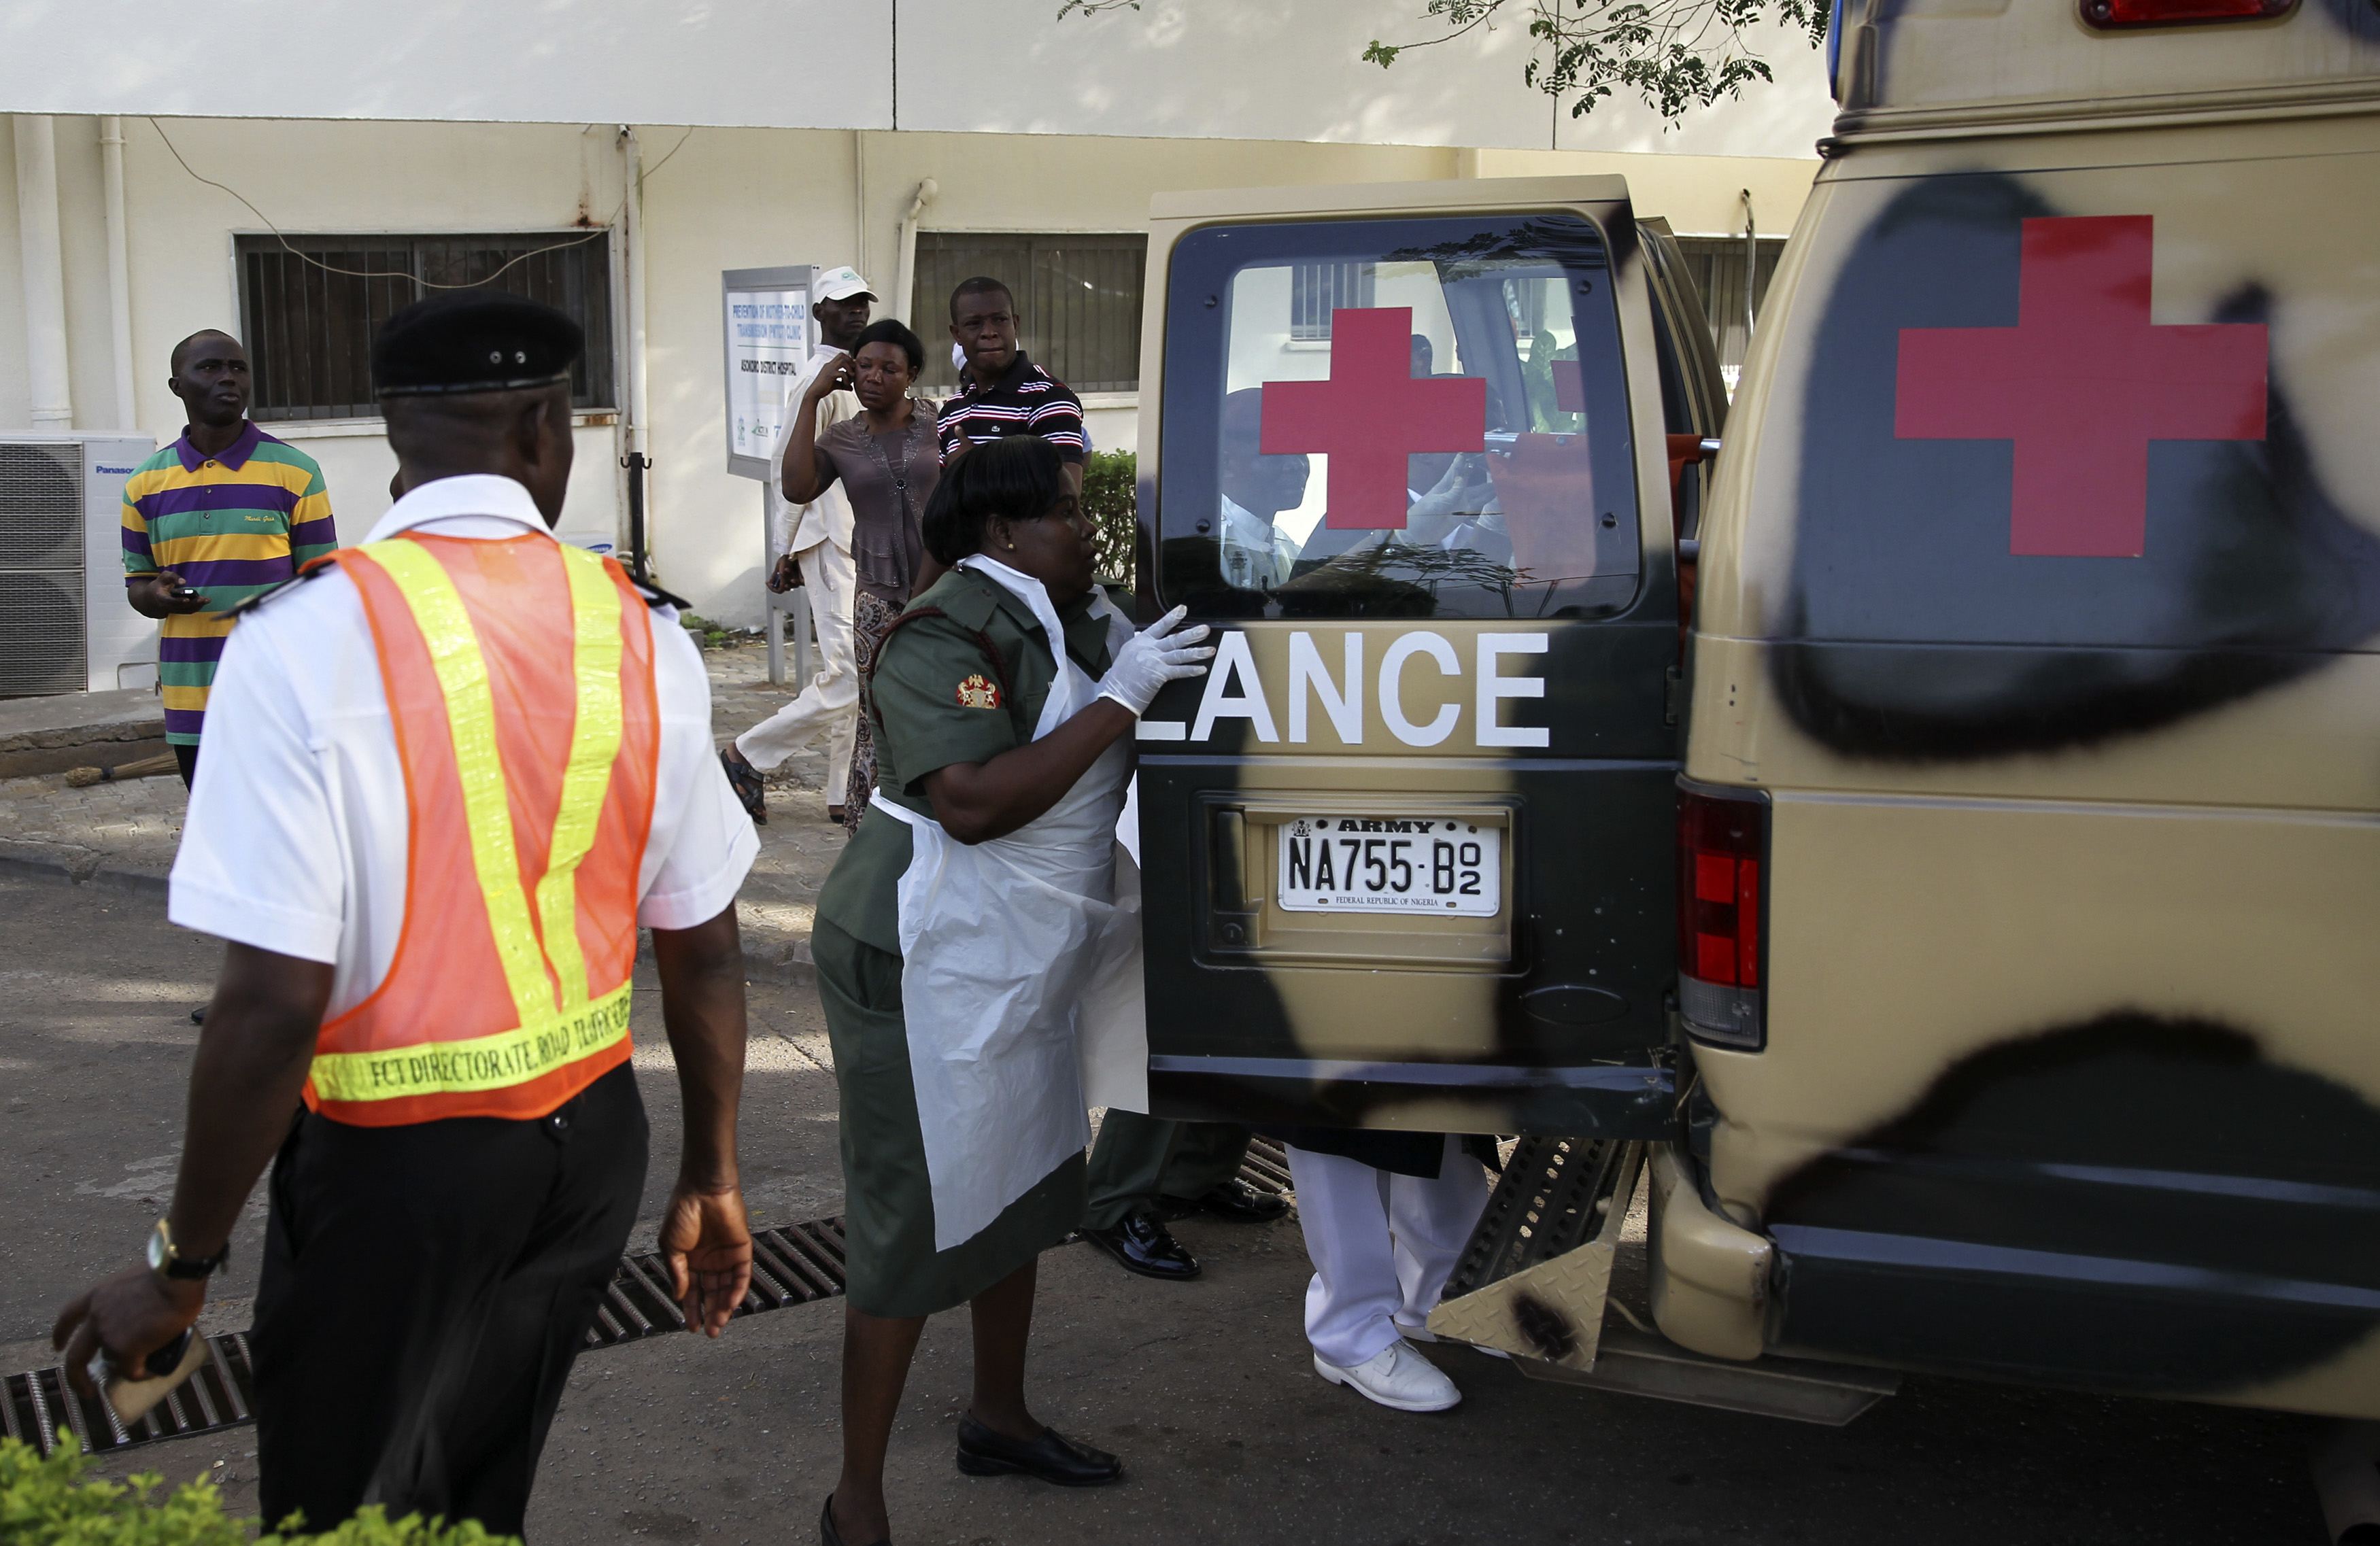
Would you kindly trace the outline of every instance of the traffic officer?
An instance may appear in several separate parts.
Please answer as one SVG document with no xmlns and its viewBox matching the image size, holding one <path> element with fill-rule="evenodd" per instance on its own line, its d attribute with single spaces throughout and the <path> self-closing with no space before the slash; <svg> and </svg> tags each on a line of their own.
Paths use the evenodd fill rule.
<svg viewBox="0 0 2380 1546">
<path fill-rule="evenodd" d="M 705 669 L 670 609 L 635 588 L 616 564 L 553 539 L 572 457 L 568 376 L 581 331 L 553 308 L 494 292 L 461 290 L 400 310 L 376 338 L 371 366 L 406 492 L 369 536 L 257 603 L 227 646 L 210 707 L 210 782 L 193 798 L 171 882 L 170 918 L 228 942 L 190 1079 L 179 1178 L 141 1265 L 105 1280 L 65 1308 L 53 1335 L 79 1387 L 95 1350 L 115 1370 L 134 1370 L 192 1324 L 252 1185 L 274 1160 L 252 1348 L 263 1516 L 330 1529 L 367 1502 L 520 1533 L 539 1453 L 574 1359 L 638 1215 L 648 1127 L 628 1057 L 631 981 L 640 924 L 649 927 L 685 1105 L 685 1145 L 659 1242 L 688 1322 L 716 1336 L 747 1288 L 751 1254 L 735 1155 L 746 1013 L 734 898 L 758 843 L 713 758 Z"/>
</svg>

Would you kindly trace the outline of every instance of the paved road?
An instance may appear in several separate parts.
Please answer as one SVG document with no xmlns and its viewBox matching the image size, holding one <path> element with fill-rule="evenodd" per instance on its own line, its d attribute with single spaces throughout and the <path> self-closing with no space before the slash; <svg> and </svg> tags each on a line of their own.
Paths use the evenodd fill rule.
<svg viewBox="0 0 2380 1546">
<path fill-rule="evenodd" d="M 1311 1375 L 1297 1321 L 1306 1267 L 1293 1224 L 1250 1229 L 1191 1223 L 1183 1232 L 1210 1265 L 1202 1283 L 1165 1287 L 1125 1277 L 1080 1245 L 1047 1258 L 1034 1377 L 1045 1417 L 1126 1456 L 1128 1483 L 1083 1494 L 958 1477 L 948 1455 L 966 1383 L 965 1321 L 944 1316 L 930 1328 L 892 1457 L 905 1543 L 1284 1541 L 1314 1546 L 1521 1541 L 1672 1546 L 1722 1542 L 1973 1546 L 2059 1542 L 2224 1546 L 2320 1540 L 2297 1419 L 1919 1380 L 1845 1430 L 1830 1431 L 1539 1384 L 1465 1350 L 1439 1354 L 1470 1395 L 1460 1412 L 1434 1418 L 1389 1414 Z M 40 1336 L 57 1302 L 128 1257 L 170 1184 L 184 1075 L 214 947 L 165 926 L 156 898 L 0 877 L 0 1108 L 6 1108 L 7 1184 L 0 1189 L 0 1368 L 49 1362 Z M 805 1541 L 832 1477 L 839 1310 L 824 1303 L 744 1320 L 717 1345 L 677 1336 L 593 1354 L 580 1362 L 547 1455 L 531 1528 L 543 1541 Z M 757 981 L 745 1157 L 756 1215 L 783 1223 L 837 1211 L 832 1088 L 815 1000 L 805 986 Z M 140 1451 L 114 1467 L 224 1477 L 234 1503 L 253 1507 L 252 1435 L 240 1431 Z M 675 1091 L 649 998 L 638 1021 L 639 1072 L 662 1157 L 674 1142 Z M 251 1221 L 212 1325 L 244 1324 L 259 1224 Z M 661 1162 L 647 1191 L 645 1238 L 669 1170 Z"/>
</svg>

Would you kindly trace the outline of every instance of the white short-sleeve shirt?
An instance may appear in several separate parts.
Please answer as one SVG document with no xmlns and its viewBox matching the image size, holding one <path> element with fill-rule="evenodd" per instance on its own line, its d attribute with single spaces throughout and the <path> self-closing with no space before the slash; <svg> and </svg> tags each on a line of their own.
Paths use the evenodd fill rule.
<svg viewBox="0 0 2380 1546">
<path fill-rule="evenodd" d="M 170 884 L 169 916 L 175 924 L 241 944 L 335 966 L 329 1014 L 361 1002 L 383 979 L 404 927 L 409 820 L 404 776 L 371 634 L 354 582 L 334 566 L 245 616 L 227 641 L 213 687 L 200 765 Z M 686 928 L 710 919 L 730 905 L 759 851 L 756 832 L 723 776 L 712 743 L 709 681 L 698 648 L 667 607 L 651 614 L 660 731 L 655 805 L 639 875 L 639 924 L 661 929 Z M 525 487 L 501 476 L 466 476 L 435 480 L 406 494 L 370 532 L 370 542 L 418 528 L 443 537 L 495 539 L 549 533 Z"/>
</svg>

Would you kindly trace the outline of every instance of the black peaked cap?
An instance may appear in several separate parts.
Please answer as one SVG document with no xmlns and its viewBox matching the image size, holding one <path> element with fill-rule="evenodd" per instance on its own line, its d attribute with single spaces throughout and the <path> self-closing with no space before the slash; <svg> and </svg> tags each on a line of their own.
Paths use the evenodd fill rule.
<svg viewBox="0 0 2380 1546">
<path fill-rule="evenodd" d="M 380 328 L 371 350 L 371 374 L 376 393 L 386 396 L 487 392 L 542 386 L 565 379 L 584 348 L 583 330 L 561 310 L 526 297 L 487 289 L 443 290 L 398 310 Z"/>
</svg>

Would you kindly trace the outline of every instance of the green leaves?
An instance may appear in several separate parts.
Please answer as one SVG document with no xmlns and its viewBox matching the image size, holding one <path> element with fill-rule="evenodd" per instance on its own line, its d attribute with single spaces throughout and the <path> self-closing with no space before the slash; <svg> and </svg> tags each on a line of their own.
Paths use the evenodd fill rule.
<svg viewBox="0 0 2380 1546">
<path fill-rule="evenodd" d="M 413 1516 L 393 1522 L 374 1504 L 332 1531 L 318 1535 L 304 1535 L 293 1519 L 280 1532 L 256 1540 L 253 1523 L 224 1515 L 218 1488 L 201 1477 L 161 1496 L 162 1478 L 151 1472 L 135 1476 L 125 1485 L 85 1477 L 91 1462 L 70 1436 L 46 1459 L 18 1440 L 0 1440 L 0 1546 L 517 1546 L 516 1538 L 492 1536 L 474 1521 L 454 1526 Z"/>
<path fill-rule="evenodd" d="M 1828 12 L 1822 0 L 1529 0 L 1528 31 L 1538 50 L 1524 71 L 1525 83 L 1558 99 L 1572 98 L 1572 116 L 1583 116 L 1619 89 L 1631 91 L 1671 124 L 1692 107 L 1739 96 L 1746 84 L 1774 81 L 1771 68 L 1751 49 L 1742 33 L 1774 19 L 1800 29 L 1814 47 L 1824 42 Z M 1497 9 L 1515 0 L 1444 0 L 1447 5 Z"/>
<path fill-rule="evenodd" d="M 1136 531 L 1136 457 L 1130 452 L 1095 453 L 1087 462 L 1081 498 L 1082 509 L 1095 525 L 1097 548 L 1095 572 L 1101 579 L 1120 581 L 1128 591 L 1134 583 Z"/>
</svg>

